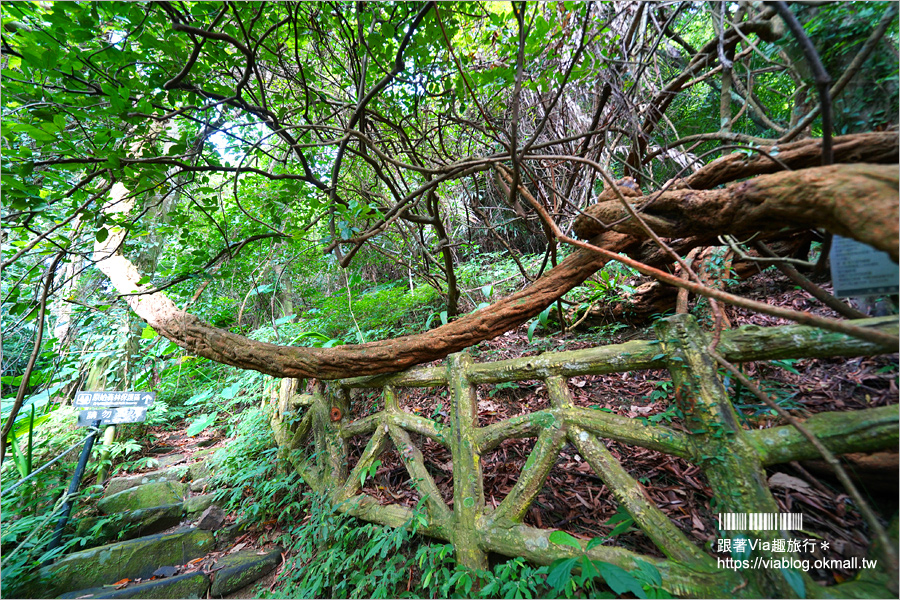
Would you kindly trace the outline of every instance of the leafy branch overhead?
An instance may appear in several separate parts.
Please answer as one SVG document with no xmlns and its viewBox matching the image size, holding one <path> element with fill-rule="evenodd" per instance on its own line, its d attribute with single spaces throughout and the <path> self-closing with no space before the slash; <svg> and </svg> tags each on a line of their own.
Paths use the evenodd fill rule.
<svg viewBox="0 0 900 600">
<path fill-rule="evenodd" d="M 645 3 L 505 4 L 483 3 L 41 3 L 11 2 L 3 5 L 3 79 L 4 269 L 16 278 L 4 291 L 4 308 L 12 318 L 34 319 L 40 301 L 27 286 L 56 276 L 38 265 L 49 253 L 60 255 L 59 274 L 49 298 L 76 300 L 73 284 L 93 266 L 107 275 L 116 293 L 153 329 L 195 355 L 280 376 L 341 377 L 389 372 L 441 357 L 530 321 L 547 325 L 550 305 L 563 315 L 562 297 L 619 254 L 640 272 L 703 295 L 713 292 L 691 275 L 665 278 L 676 257 L 727 234 L 746 238 L 762 232 L 770 242 L 801 233 L 807 242 L 832 233 L 854 237 L 897 256 L 897 56 L 877 49 L 894 42 L 895 4 L 807 6 L 725 5 Z M 248 302 L 277 301 L 306 258 L 325 251 L 335 267 L 362 270 L 377 257 L 441 296 L 440 327 L 409 337 L 344 347 L 324 333 L 317 349 L 265 343 L 212 324 L 221 313 L 199 297 L 209 285 L 224 289 L 233 264 L 248 265 L 237 300 L 239 321 Z M 461 260 L 476 255 L 478 244 L 496 244 L 516 260 L 524 283 L 510 296 L 482 292 L 487 305 L 459 318 L 475 300 L 458 282 Z M 889 344 L 897 339 L 823 320 L 814 324 Z M 540 268 L 529 273 L 518 256 L 524 251 L 545 253 Z M 838 164 L 821 168 L 823 143 Z M 812 324 L 799 310 L 778 315 Z M 740 298 L 720 292 L 719 302 L 740 303 Z M 353 312 L 350 278 L 346 276 L 347 306 Z M 835 84 L 822 86 L 824 68 Z"/>
</svg>

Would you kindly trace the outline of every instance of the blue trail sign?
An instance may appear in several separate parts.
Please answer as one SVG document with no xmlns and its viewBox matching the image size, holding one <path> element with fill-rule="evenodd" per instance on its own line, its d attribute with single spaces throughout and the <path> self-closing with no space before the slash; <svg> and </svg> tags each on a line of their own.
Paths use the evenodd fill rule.
<svg viewBox="0 0 900 600">
<path fill-rule="evenodd" d="M 84 391 L 77 393 L 73 405 L 79 408 L 98 408 L 121 407 L 149 407 L 155 402 L 156 392 L 119 392 L 97 391 Z"/>
</svg>

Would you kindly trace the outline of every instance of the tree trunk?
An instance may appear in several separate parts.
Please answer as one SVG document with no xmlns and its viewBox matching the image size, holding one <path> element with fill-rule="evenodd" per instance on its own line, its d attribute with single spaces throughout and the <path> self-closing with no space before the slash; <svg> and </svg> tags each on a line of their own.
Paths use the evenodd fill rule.
<svg viewBox="0 0 900 600">
<path fill-rule="evenodd" d="M 777 173 L 730 185 L 723 190 L 677 190 L 663 192 L 629 200 L 647 223 L 660 237 L 711 236 L 727 234 L 744 237 L 760 231 L 776 231 L 787 227 L 808 228 L 821 227 L 832 233 L 856 239 L 888 253 L 894 261 L 898 261 L 898 237 L 900 233 L 898 203 L 898 166 L 892 165 L 846 164 Z M 642 237 L 646 235 L 640 224 L 634 221 L 619 200 L 613 199 L 590 206 L 574 222 L 574 233 L 586 240 L 606 229 L 603 223 L 618 223 L 613 228 L 617 231 Z"/>
<path fill-rule="evenodd" d="M 282 377 L 333 379 L 398 371 L 413 365 L 437 359 L 512 329 L 532 318 L 603 266 L 606 261 L 590 251 L 578 250 L 524 290 L 432 331 L 390 340 L 327 349 L 287 347 L 255 341 L 212 326 L 183 311 L 162 293 L 124 296 L 131 307 L 159 333 L 191 352 L 218 362 Z M 698 231 L 701 235 L 752 232 L 794 224 L 806 227 L 820 226 L 887 250 L 897 260 L 897 168 L 868 165 L 842 165 L 762 176 L 721 190 L 663 192 L 643 213 L 662 236 L 681 237 Z M 116 230 L 94 248 L 99 268 L 110 278 L 114 287 L 125 295 L 148 287 L 137 284 L 142 274 L 119 250 L 126 232 Z M 593 243 L 614 252 L 635 252 L 641 247 L 639 237 L 609 230 L 598 235 Z M 612 222 L 624 212 L 619 202 L 611 201 L 592 206 L 587 210 Z M 626 221 L 616 227 L 643 233 Z"/>
<path fill-rule="evenodd" d="M 821 137 L 775 146 L 758 148 L 770 156 L 759 154 L 748 156 L 742 153 L 733 153 L 718 159 L 704 166 L 691 175 L 677 182 L 669 189 L 707 189 L 744 178 L 782 171 L 785 165 L 794 170 L 816 167 L 821 165 Z M 896 164 L 900 158 L 898 151 L 898 136 L 896 132 L 877 132 L 856 134 L 836 137 L 833 141 L 834 163 L 859 163 Z"/>
<path fill-rule="evenodd" d="M 358 345 L 323 348 L 288 347 L 256 341 L 215 327 L 180 309 L 163 293 L 124 296 L 130 307 L 159 333 L 194 354 L 237 367 L 255 370 L 279 377 L 313 377 L 321 379 L 334 379 L 399 371 L 413 365 L 437 359 L 508 331 L 534 317 L 558 298 L 579 284 L 605 264 L 605 260 L 588 251 L 578 250 L 528 288 L 439 328 L 420 334 Z M 116 230 L 105 241 L 94 246 L 97 265 L 110 279 L 114 287 L 125 295 L 148 286 L 137 286 L 141 275 L 135 266 L 118 251 L 125 232 Z M 610 231 L 598 237 L 597 243 L 620 253 L 637 244 L 637 239 Z"/>
</svg>

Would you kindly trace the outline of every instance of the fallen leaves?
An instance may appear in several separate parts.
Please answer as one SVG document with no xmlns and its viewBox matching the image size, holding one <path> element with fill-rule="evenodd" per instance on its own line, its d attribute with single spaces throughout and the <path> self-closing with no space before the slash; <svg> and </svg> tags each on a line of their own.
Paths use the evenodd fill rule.
<svg viewBox="0 0 900 600">
<path fill-rule="evenodd" d="M 124 578 L 114 583 L 113 586 L 116 589 L 122 589 L 127 586 L 127 584 L 132 580 L 128 578 Z"/>
</svg>

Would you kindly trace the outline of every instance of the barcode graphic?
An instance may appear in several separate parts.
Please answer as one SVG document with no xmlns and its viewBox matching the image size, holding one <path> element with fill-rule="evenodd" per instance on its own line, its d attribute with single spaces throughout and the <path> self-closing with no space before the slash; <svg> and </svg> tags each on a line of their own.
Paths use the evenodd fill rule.
<svg viewBox="0 0 900 600">
<path fill-rule="evenodd" d="M 775 531 L 782 530 L 803 530 L 803 513 L 718 513 L 719 529 L 723 531 L 736 530 Z"/>
</svg>

